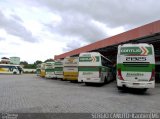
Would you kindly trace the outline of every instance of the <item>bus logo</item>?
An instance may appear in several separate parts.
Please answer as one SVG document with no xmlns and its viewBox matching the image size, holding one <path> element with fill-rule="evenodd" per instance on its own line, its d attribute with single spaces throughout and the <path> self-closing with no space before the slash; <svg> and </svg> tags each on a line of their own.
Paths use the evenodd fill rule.
<svg viewBox="0 0 160 119">
<path fill-rule="evenodd" d="M 99 62 L 99 57 L 97 56 L 92 56 L 90 57 L 80 57 L 79 60 L 81 62 Z"/>
<path fill-rule="evenodd" d="M 140 47 L 142 52 L 141 51 L 141 55 L 148 55 L 149 51 L 148 52 L 147 48 L 143 47 Z"/>
<path fill-rule="evenodd" d="M 96 57 L 94 56 L 92 56 L 91 60 L 92 58 L 92 62 L 96 62 Z"/>
<path fill-rule="evenodd" d="M 152 54 L 152 50 L 151 47 L 145 47 L 141 46 L 143 47 L 122 47 L 120 51 L 120 54 L 123 55 L 138 55 L 145 56 L 151 54 Z"/>
<path fill-rule="evenodd" d="M 72 63 L 73 63 L 75 59 L 73 58 L 69 58 L 68 61 Z"/>
</svg>

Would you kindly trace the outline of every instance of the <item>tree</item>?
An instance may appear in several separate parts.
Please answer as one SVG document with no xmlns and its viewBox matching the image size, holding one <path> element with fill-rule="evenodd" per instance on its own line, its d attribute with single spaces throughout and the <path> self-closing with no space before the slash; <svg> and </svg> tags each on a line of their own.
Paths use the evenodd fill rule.
<svg viewBox="0 0 160 119">
<path fill-rule="evenodd" d="M 29 64 L 25 66 L 24 67 L 24 68 L 31 69 L 36 69 L 36 65 L 34 64 Z"/>
<path fill-rule="evenodd" d="M 33 63 L 36 65 L 41 64 L 43 62 L 39 60 L 38 60 Z"/>
<path fill-rule="evenodd" d="M 21 61 L 20 64 L 21 65 L 25 66 L 29 64 L 28 63 L 27 61 Z"/>
<path fill-rule="evenodd" d="M 46 60 L 44 61 L 46 62 L 51 62 L 55 61 L 51 58 Z"/>
</svg>

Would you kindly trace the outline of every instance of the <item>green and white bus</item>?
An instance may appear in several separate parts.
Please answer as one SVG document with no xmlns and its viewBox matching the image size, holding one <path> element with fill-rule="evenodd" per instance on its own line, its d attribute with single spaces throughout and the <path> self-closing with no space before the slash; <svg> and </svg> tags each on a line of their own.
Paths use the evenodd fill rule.
<svg viewBox="0 0 160 119">
<path fill-rule="evenodd" d="M 141 44 L 126 44 L 120 45 L 118 46 L 117 63 L 117 85 L 118 89 L 123 89 L 123 87 L 138 88 L 142 89 L 145 91 L 149 88 L 154 88 L 155 86 L 155 61 L 154 50 L 153 45 L 144 43 L 139 43 Z"/>
<path fill-rule="evenodd" d="M 57 60 L 56 62 L 55 60 L 54 69 L 55 74 L 54 78 L 64 79 L 63 78 L 63 61 L 61 60 Z"/>
<path fill-rule="evenodd" d="M 112 63 L 109 59 L 105 57 L 98 52 L 88 52 L 86 53 L 80 53 L 79 58 L 79 65 L 78 69 L 79 73 L 78 78 L 78 82 L 85 82 L 86 86 L 87 85 L 91 83 L 104 83 L 109 81 L 113 79 L 112 72 L 111 74 Z"/>
<path fill-rule="evenodd" d="M 55 75 L 54 70 L 54 63 L 56 62 L 46 62 L 45 69 L 46 74 L 45 77 L 48 78 L 54 78 Z"/>
<path fill-rule="evenodd" d="M 0 74 L 21 74 L 23 70 L 20 66 L 20 65 L 6 64 L 0 64 Z"/>
<path fill-rule="evenodd" d="M 39 76 L 40 76 L 41 70 L 41 64 L 38 64 L 36 70 L 36 75 Z"/>
</svg>

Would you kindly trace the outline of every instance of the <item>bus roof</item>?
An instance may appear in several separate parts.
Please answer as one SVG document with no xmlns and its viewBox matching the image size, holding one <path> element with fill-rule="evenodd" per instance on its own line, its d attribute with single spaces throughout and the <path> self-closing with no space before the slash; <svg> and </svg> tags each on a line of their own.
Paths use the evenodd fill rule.
<svg viewBox="0 0 160 119">
<path fill-rule="evenodd" d="M 86 52 L 84 53 L 80 53 L 79 57 L 80 56 L 83 56 L 88 54 L 92 54 L 92 56 L 98 56 L 102 55 L 98 52 Z"/>
<path fill-rule="evenodd" d="M 0 65 L 7 66 L 19 66 L 21 65 L 9 64 L 0 64 Z"/>
</svg>

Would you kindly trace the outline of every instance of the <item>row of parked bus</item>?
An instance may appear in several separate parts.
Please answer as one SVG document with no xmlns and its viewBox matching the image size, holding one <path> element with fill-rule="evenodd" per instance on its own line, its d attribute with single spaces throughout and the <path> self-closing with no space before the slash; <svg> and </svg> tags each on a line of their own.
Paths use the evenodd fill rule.
<svg viewBox="0 0 160 119">
<path fill-rule="evenodd" d="M 49 62 L 43 63 L 37 67 L 37 75 L 48 78 L 57 78 L 74 82 L 85 82 L 86 84 L 91 83 L 104 83 L 109 81 L 113 79 L 112 71 L 112 67 L 113 63 L 108 59 L 99 53 L 97 52 L 90 52 L 86 53 L 82 53 L 78 56 L 80 57 L 67 57 L 62 60 L 58 60 L 54 62 Z"/>
<path fill-rule="evenodd" d="M 52 78 L 59 78 L 63 80 L 75 81 L 79 82 L 83 82 L 87 85 L 93 83 L 105 83 L 110 81 L 116 78 L 117 82 L 117 86 L 120 90 L 124 88 L 124 87 L 139 88 L 144 89 L 144 91 L 149 88 L 154 88 L 155 86 L 155 61 L 154 50 L 153 46 L 149 44 L 142 43 L 140 44 L 126 44 L 120 45 L 118 46 L 117 61 L 116 65 L 114 66 L 113 62 L 109 59 L 98 52 L 91 52 L 81 53 L 80 52 L 79 57 L 67 57 L 62 60 L 58 60 L 54 62 L 51 62 L 43 63 L 37 67 L 37 75 L 40 75 L 41 77 Z"/>
</svg>

